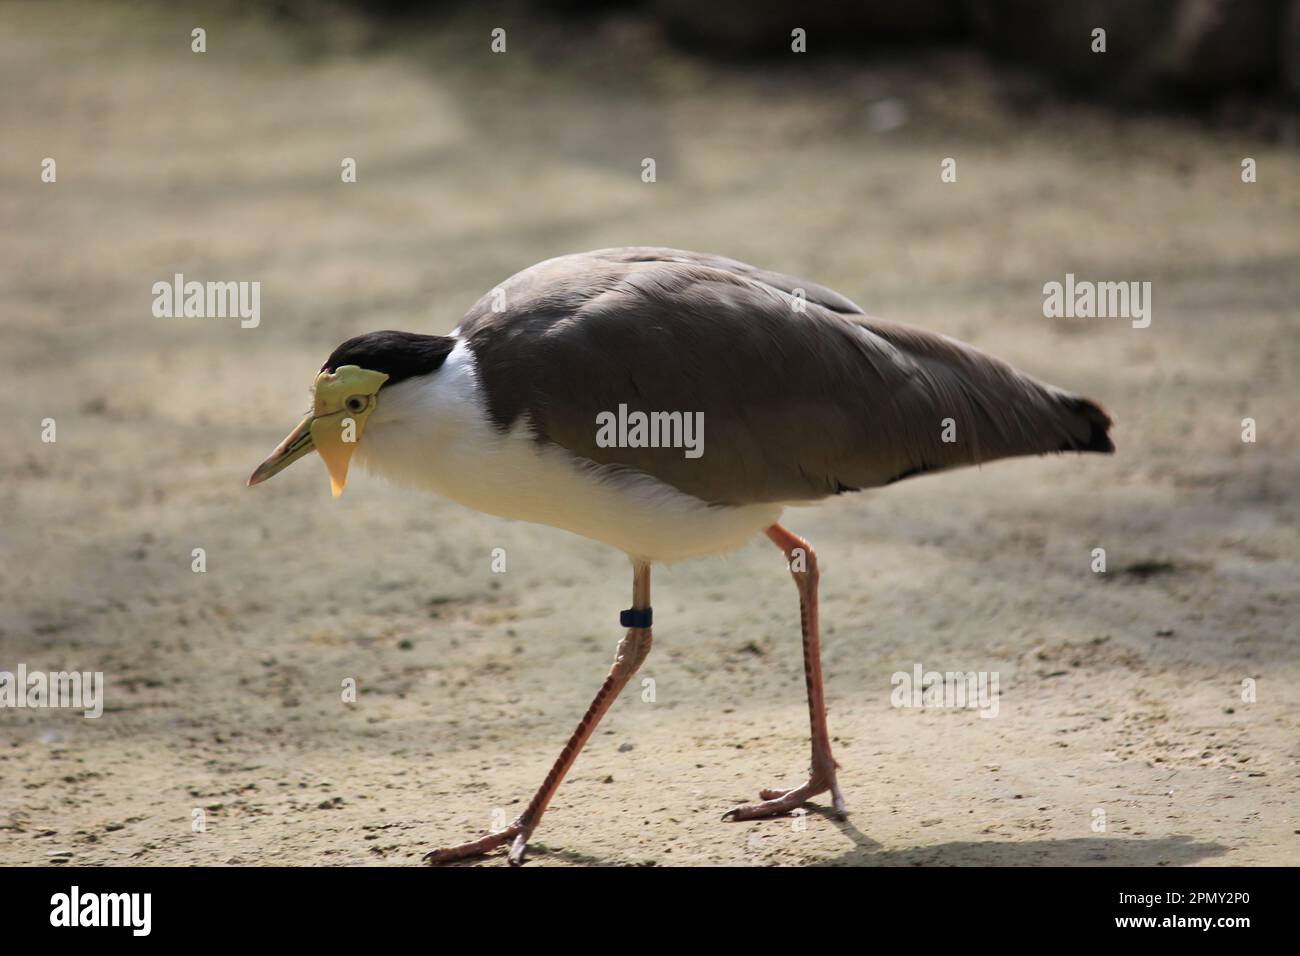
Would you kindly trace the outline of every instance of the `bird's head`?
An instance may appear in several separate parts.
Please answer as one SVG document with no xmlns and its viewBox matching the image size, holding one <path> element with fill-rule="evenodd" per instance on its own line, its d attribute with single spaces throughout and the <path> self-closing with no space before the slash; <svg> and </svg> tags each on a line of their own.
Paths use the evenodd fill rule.
<svg viewBox="0 0 1300 956">
<path fill-rule="evenodd" d="M 331 354 L 317 375 L 313 388 L 313 407 L 248 479 L 250 487 L 271 477 L 314 450 L 322 457 L 329 473 L 334 496 L 340 496 L 346 484 L 349 464 L 363 436 L 366 424 L 380 403 L 382 387 L 437 370 L 454 345 L 454 338 L 385 331 L 358 336 L 343 343 Z"/>
</svg>

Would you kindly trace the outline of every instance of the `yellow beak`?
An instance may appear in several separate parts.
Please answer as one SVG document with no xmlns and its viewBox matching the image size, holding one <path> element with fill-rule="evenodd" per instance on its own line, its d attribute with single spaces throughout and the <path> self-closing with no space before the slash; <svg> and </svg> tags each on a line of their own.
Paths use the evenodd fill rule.
<svg viewBox="0 0 1300 956">
<path fill-rule="evenodd" d="M 332 372 L 321 372 L 316 378 L 314 408 L 255 470 L 247 481 L 249 486 L 258 484 L 273 476 L 313 450 L 317 451 L 325 463 L 330 476 L 333 496 L 341 495 L 346 485 L 349 465 L 368 418 L 376 406 L 376 393 L 389 375 L 352 366 L 343 366 Z"/>
<path fill-rule="evenodd" d="M 314 413 L 309 413 L 302 420 L 262 463 L 257 467 L 248 480 L 248 486 L 256 485 L 276 474 L 314 449 L 314 444 L 310 429 L 314 417 Z"/>
</svg>

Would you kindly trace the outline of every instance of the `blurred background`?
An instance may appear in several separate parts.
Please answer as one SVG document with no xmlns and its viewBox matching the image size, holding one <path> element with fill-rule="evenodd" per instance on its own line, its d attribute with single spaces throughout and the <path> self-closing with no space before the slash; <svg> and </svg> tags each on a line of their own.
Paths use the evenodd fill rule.
<svg viewBox="0 0 1300 956">
<path fill-rule="evenodd" d="M 0 319 L 8 409 L 0 423 L 0 668 L 104 670 L 109 690 L 102 720 L 59 711 L 0 711 L 0 862 L 286 863 L 415 862 L 429 846 L 466 836 L 532 793 L 608 665 L 628 578 L 618 555 L 554 530 L 496 520 L 357 475 L 337 503 L 311 461 L 250 492 L 244 478 L 299 418 L 319 364 L 343 338 L 380 327 L 446 333 L 485 290 L 541 258 L 613 245 L 668 245 L 722 254 L 834 287 L 874 314 L 952 334 L 1107 406 L 1117 419 L 1115 458 L 1025 460 L 923 479 L 787 517 L 821 552 L 830 716 L 855 823 L 719 827 L 721 810 L 804 768 L 806 725 L 794 595 L 770 547 L 658 573 L 654 706 L 626 694 L 584 754 L 538 834 L 542 862 L 861 863 L 1294 863 L 1297 516 L 1300 215 L 1300 2 L 924 0 L 895 4 L 649 1 L 634 3 L 80 3 L 0 2 Z M 998 720 L 889 707 L 890 674 L 919 662 L 943 670 L 998 669 L 1007 695 Z M 1043 318 L 1043 285 L 1064 277 L 1153 283 L 1152 324 Z M 152 285 L 178 273 L 194 281 L 260 281 L 261 321 L 155 318 Z M 1249 708 L 1239 698 L 1246 677 L 1268 690 Z M 1111 832 L 1089 831 L 1095 806 L 1110 809 Z M 356 706 L 338 699 L 343 678 L 359 682 Z M 509 573 L 490 573 L 495 547 L 508 551 Z M 1093 548 L 1107 548 L 1108 573 L 1091 571 Z"/>
</svg>

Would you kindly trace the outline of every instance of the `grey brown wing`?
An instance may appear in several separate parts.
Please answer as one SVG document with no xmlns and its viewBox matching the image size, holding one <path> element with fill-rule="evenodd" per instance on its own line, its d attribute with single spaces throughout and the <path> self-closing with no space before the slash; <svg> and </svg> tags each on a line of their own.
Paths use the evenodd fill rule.
<svg viewBox="0 0 1300 956">
<path fill-rule="evenodd" d="M 586 297 L 593 297 L 613 288 L 630 276 L 656 270 L 672 271 L 693 269 L 714 270 L 746 279 L 793 298 L 797 295 L 832 312 L 848 315 L 863 314 L 863 310 L 851 300 L 829 288 L 791 276 L 762 269 L 725 257 L 664 247 L 631 246 L 610 248 L 558 257 L 538 263 L 516 274 L 482 296 L 468 312 L 458 327 L 466 336 L 481 324 L 495 322 L 504 297 L 505 310 L 519 315 L 554 311 L 572 306 Z"/>
<path fill-rule="evenodd" d="M 714 269 L 743 277 L 794 296 L 798 294 L 808 301 L 840 314 L 863 314 L 864 310 L 851 300 L 837 292 L 824 286 L 781 273 L 762 269 L 740 261 L 720 256 L 662 247 L 623 247 L 593 251 L 585 255 L 608 261 L 682 263 Z"/>
<path fill-rule="evenodd" d="M 811 500 L 847 490 L 883 485 L 913 474 L 1003 457 L 1087 447 L 1104 414 L 1088 403 L 1040 383 L 955 340 L 853 314 L 845 316 L 810 301 L 799 312 L 786 291 L 731 270 L 661 258 L 620 269 L 614 282 L 600 269 L 558 274 L 551 283 L 536 283 L 513 309 L 462 325 L 493 400 L 492 417 L 504 428 L 525 417 L 539 438 L 601 465 L 640 470 L 705 501 L 722 504 Z M 703 422 L 702 455 L 688 458 L 683 448 L 601 447 L 598 417 L 622 407 L 628 412 L 701 414 Z"/>
</svg>

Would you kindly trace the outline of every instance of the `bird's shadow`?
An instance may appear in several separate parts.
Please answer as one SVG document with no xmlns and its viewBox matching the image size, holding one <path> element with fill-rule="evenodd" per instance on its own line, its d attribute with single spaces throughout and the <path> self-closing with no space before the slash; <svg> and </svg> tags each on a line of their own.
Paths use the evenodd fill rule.
<svg viewBox="0 0 1300 956">
<path fill-rule="evenodd" d="M 1184 866 L 1227 853 L 1230 847 L 1180 834 L 1154 838 L 1093 836 L 1016 841 L 1000 839 L 958 841 L 887 849 L 856 827 L 852 820 L 839 821 L 828 808 L 809 807 L 809 814 L 821 817 L 833 825 L 853 844 L 837 856 L 815 862 L 815 866 L 995 866 L 1018 867 L 1043 866 L 1106 866 L 1129 867 L 1152 866 Z M 581 866 L 629 865 L 593 855 L 548 846 L 542 843 L 530 846 L 530 855 L 539 862 L 551 859 Z M 758 822 L 758 826 L 787 825 L 789 819 L 780 817 Z M 671 857 L 640 865 L 674 866 Z M 751 865 L 763 866 L 769 862 L 756 854 Z M 489 857 L 463 863 L 485 862 Z"/>
<path fill-rule="evenodd" d="M 1230 847 L 1182 835 L 1148 838 L 1107 836 L 1103 835 L 1016 841 L 996 838 L 985 840 L 965 840 L 887 849 L 857 828 L 852 821 L 837 821 L 827 810 L 814 811 L 831 821 L 854 844 L 838 856 L 817 862 L 819 866 L 1119 866 L 1182 866 L 1227 853 Z"/>
</svg>

